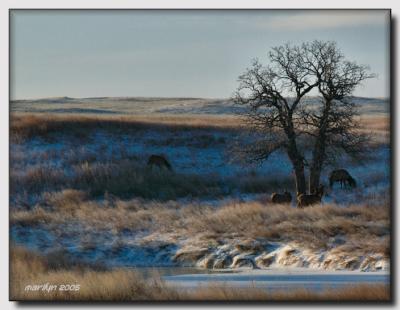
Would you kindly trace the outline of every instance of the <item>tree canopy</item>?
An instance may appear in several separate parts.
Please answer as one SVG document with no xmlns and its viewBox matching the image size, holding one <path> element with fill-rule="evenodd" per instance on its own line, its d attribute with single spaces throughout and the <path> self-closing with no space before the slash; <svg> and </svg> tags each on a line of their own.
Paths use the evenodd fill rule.
<svg viewBox="0 0 400 310">
<path fill-rule="evenodd" d="M 356 87 L 366 79 L 374 77 L 369 71 L 368 67 L 347 60 L 334 42 L 328 41 L 313 41 L 299 45 L 285 45 L 273 48 L 269 53 L 269 65 L 262 65 L 258 60 L 254 60 L 249 68 L 238 78 L 239 84 L 234 96 L 235 102 L 248 107 L 244 118 L 247 127 L 259 137 L 241 149 L 240 153 L 252 162 L 265 160 L 273 153 L 279 150 L 284 150 L 292 164 L 295 175 L 297 193 L 306 193 L 305 166 L 310 168 L 310 192 L 314 192 L 319 185 L 322 168 L 343 153 L 355 158 L 361 158 L 369 137 L 362 133 L 356 120 L 358 109 L 351 96 Z M 318 94 L 317 100 L 309 100 L 308 96 L 312 91 Z"/>
</svg>

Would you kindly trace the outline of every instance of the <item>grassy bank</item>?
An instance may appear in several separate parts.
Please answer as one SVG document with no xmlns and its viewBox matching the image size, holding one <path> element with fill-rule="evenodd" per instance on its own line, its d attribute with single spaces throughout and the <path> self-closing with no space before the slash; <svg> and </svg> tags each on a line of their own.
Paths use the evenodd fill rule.
<svg viewBox="0 0 400 310">
<path fill-rule="evenodd" d="M 191 300 L 204 301 L 208 300 L 219 301 L 251 300 L 266 301 L 371 301 L 387 301 L 390 297 L 389 287 L 385 285 L 361 285 L 339 289 L 332 289 L 315 292 L 304 289 L 304 290 L 270 292 L 252 287 L 237 289 L 210 284 L 210 286 L 191 291 L 183 291 L 167 287 L 159 277 L 155 276 L 150 279 L 144 279 L 135 271 L 120 269 L 99 271 L 88 266 L 59 266 L 46 257 L 30 252 L 23 248 L 17 247 L 11 247 L 11 264 L 10 299 L 15 300 L 36 300 L 71 301 L 75 300 L 96 301 L 134 301 L 143 300 L 180 301 Z M 25 289 L 27 285 L 42 284 L 47 284 L 59 286 L 63 284 L 79 284 L 80 289 L 76 291 L 61 291 L 57 290 L 47 291 L 42 290 L 36 291 L 30 291 Z"/>
<path fill-rule="evenodd" d="M 314 249 L 328 249 L 336 246 L 338 251 L 355 254 L 382 253 L 389 257 L 389 232 L 390 214 L 388 204 L 379 197 L 367 204 L 349 206 L 345 208 L 333 204 L 299 209 L 286 205 L 274 205 L 267 202 L 227 202 L 217 208 L 204 203 L 160 202 L 148 202 L 141 200 L 123 200 L 110 197 L 100 201 L 88 199 L 84 191 L 65 190 L 61 192 L 48 194 L 43 203 L 29 210 L 12 210 L 10 214 L 11 225 L 35 226 L 41 225 L 54 232 L 72 223 L 79 223 L 74 233 L 82 237 L 89 231 L 108 229 L 114 232 L 117 237 L 120 232 L 127 231 L 135 232 L 146 231 L 148 235 L 162 236 L 168 234 L 175 236 L 175 242 L 182 236 L 187 236 L 187 240 L 195 239 L 204 245 L 213 244 L 221 244 L 227 239 L 262 239 L 281 242 L 295 242 Z M 344 240 L 339 244 L 331 242 L 337 237 Z M 81 232 L 82 227 L 89 229 Z"/>
</svg>

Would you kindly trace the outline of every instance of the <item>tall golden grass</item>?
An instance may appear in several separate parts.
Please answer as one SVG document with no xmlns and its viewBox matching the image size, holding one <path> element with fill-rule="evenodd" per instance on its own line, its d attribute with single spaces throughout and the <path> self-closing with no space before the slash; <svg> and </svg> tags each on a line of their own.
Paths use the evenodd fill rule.
<svg viewBox="0 0 400 310">
<path fill-rule="evenodd" d="M 69 267 L 59 268 L 54 268 L 52 264 L 47 257 L 38 255 L 23 248 L 15 246 L 11 248 L 10 263 L 10 300 L 60 300 L 64 301 L 73 300 L 125 301 L 134 300 L 152 300 L 173 298 L 172 291 L 162 287 L 158 284 L 156 279 L 148 284 L 136 271 L 122 269 L 107 271 L 94 270 L 87 267 L 86 269 Z M 48 292 L 44 290 L 31 291 L 25 289 L 29 285 L 38 285 L 48 283 L 58 287 L 62 284 L 74 285 L 79 284 L 81 288 L 77 291 L 72 290 L 64 291 L 55 290 Z"/>
<path fill-rule="evenodd" d="M 272 241 L 287 242 L 296 242 L 311 248 L 326 249 L 332 237 L 339 236 L 346 236 L 346 244 L 337 247 L 345 252 L 354 254 L 381 253 L 389 256 L 389 230 L 390 218 L 389 203 L 378 197 L 376 203 L 351 205 L 345 208 L 334 204 L 318 205 L 304 209 L 293 208 L 288 205 L 275 205 L 263 202 L 227 202 L 216 208 L 203 203 L 187 203 L 171 201 L 164 202 L 156 201 L 145 201 L 136 199 L 122 200 L 114 197 L 100 201 L 88 199 L 85 192 L 68 189 L 59 192 L 46 194 L 45 201 L 30 210 L 11 210 L 10 215 L 11 224 L 30 225 L 46 224 L 51 225 L 56 229 L 59 224 L 67 224 L 76 220 L 92 229 L 105 228 L 120 230 L 146 230 L 150 233 L 164 234 L 169 233 L 182 236 L 202 236 L 209 241 L 217 241 L 221 238 L 264 238 Z"/>
<path fill-rule="evenodd" d="M 129 115 L 125 116 L 117 115 L 96 115 L 87 116 L 79 114 L 68 114 L 62 115 L 47 113 L 27 113 L 16 112 L 11 113 L 10 124 L 10 137 L 24 139 L 35 136 L 42 136 L 50 133 L 59 132 L 73 132 L 77 130 L 94 129 L 102 129 L 126 131 L 147 128 L 174 128 L 177 130 L 199 129 L 222 130 L 233 130 L 241 128 L 244 124 L 242 118 L 237 116 L 229 115 L 220 116 L 216 115 L 165 115 L 161 114 L 137 115 Z M 362 116 L 360 126 L 361 130 L 368 131 L 388 132 L 390 121 L 388 116 Z"/>
<path fill-rule="evenodd" d="M 104 129 L 122 132 L 127 132 L 130 130 L 149 129 L 161 129 L 170 128 L 176 130 L 203 129 L 216 130 L 214 129 L 225 130 L 223 129 L 231 130 L 239 127 L 241 123 L 237 117 L 228 116 L 224 117 L 214 116 L 198 116 L 148 115 L 136 115 L 122 116 L 106 115 L 87 116 L 76 114 L 71 114 L 63 115 L 39 113 L 12 113 L 10 119 L 10 137 L 15 140 L 18 141 L 34 137 L 46 136 L 52 133 L 67 133 L 72 134 L 77 131 L 93 130 Z"/>
</svg>

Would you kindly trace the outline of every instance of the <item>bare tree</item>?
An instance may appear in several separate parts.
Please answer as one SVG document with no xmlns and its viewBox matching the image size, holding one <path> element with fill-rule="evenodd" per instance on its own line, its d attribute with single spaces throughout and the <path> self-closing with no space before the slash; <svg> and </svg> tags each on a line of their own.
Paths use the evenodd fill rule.
<svg viewBox="0 0 400 310">
<path fill-rule="evenodd" d="M 303 61 L 308 67 L 309 72 L 318 79 L 318 88 L 321 98 L 319 107 L 302 107 L 302 113 L 306 132 L 314 138 L 314 143 L 310 168 L 310 178 L 309 182 L 310 192 L 315 192 L 320 184 L 321 171 L 325 164 L 334 162 L 337 157 L 344 153 L 361 161 L 366 150 L 366 146 L 369 136 L 359 130 L 360 123 L 357 118 L 358 114 L 358 107 L 350 97 L 357 86 L 366 79 L 374 77 L 374 74 L 368 74 L 368 66 L 359 65 L 354 62 L 347 61 L 334 42 L 313 41 L 302 45 L 304 52 L 302 56 L 306 57 Z"/>
<path fill-rule="evenodd" d="M 286 45 L 279 47 L 273 48 L 269 55 L 271 66 L 262 66 L 257 59 L 246 72 L 239 77 L 239 86 L 234 98 L 235 102 L 250 107 L 245 118 L 248 127 L 258 133 L 262 133 L 263 139 L 259 140 L 247 147 L 242 148 L 243 152 L 252 160 L 259 161 L 267 159 L 273 152 L 284 149 L 292 163 L 295 174 L 296 188 L 298 193 L 306 193 L 306 183 L 304 169 L 304 155 L 298 145 L 299 129 L 299 119 L 298 106 L 302 98 L 318 85 L 318 81 L 306 68 L 301 62 L 303 58 L 298 55 L 303 52 L 300 48 Z"/>
<path fill-rule="evenodd" d="M 366 139 L 357 129 L 355 118 L 357 114 L 356 105 L 348 98 L 356 87 L 364 80 L 373 76 L 367 74 L 367 68 L 345 60 L 342 54 L 333 42 L 314 41 L 300 46 L 286 45 L 274 48 L 269 54 L 270 66 L 263 66 L 257 59 L 239 78 L 239 86 L 234 97 L 236 103 L 244 105 L 249 108 L 244 118 L 247 126 L 258 138 L 247 145 L 241 145 L 240 151 L 251 161 L 265 161 L 275 151 L 284 150 L 292 164 L 295 176 L 297 194 L 306 193 L 305 167 L 308 162 L 303 145 L 303 140 L 311 141 L 313 146 L 310 163 L 310 191 L 314 191 L 318 187 L 322 168 L 330 159 L 342 152 L 355 156 L 361 155 Z M 303 98 L 315 88 L 321 93 L 320 105 L 313 104 Z"/>
</svg>

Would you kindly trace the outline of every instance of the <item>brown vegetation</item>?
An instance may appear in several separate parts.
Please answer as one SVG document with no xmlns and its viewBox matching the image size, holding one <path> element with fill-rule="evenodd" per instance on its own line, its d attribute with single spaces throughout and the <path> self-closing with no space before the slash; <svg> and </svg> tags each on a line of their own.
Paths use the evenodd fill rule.
<svg viewBox="0 0 400 310">
<path fill-rule="evenodd" d="M 210 116 L 192 115 L 135 115 L 123 116 L 119 115 L 115 116 L 111 115 L 104 116 L 100 115 L 92 116 L 87 116 L 76 114 L 67 114 L 63 115 L 39 113 L 27 113 L 15 112 L 11 114 L 10 125 L 10 137 L 13 139 L 25 139 L 37 136 L 43 136 L 51 133 L 74 132 L 80 129 L 113 129 L 122 131 L 129 129 L 152 128 L 164 128 L 191 129 L 199 128 L 204 129 L 219 130 L 228 129 L 232 130 L 240 128 L 243 126 L 241 118 L 234 116 L 218 116 L 214 115 Z M 389 119 L 385 116 L 370 117 L 364 116 L 361 120 L 361 129 L 367 132 L 376 131 L 383 133 L 389 131 Z"/>
<path fill-rule="evenodd" d="M 10 220 L 12 224 L 27 225 L 54 225 L 54 230 L 60 224 L 74 222 L 78 222 L 92 229 L 103 228 L 115 229 L 119 231 L 126 229 L 133 231 L 147 229 L 151 233 L 164 234 L 169 233 L 180 236 L 203 236 L 207 239 L 217 241 L 224 238 L 265 238 L 272 241 L 291 242 L 296 242 L 307 247 L 324 249 L 329 248 L 330 238 L 340 235 L 346 236 L 346 244 L 341 246 L 349 252 L 362 254 L 371 253 L 382 253 L 389 254 L 389 205 L 382 202 L 381 197 L 376 197 L 376 204 L 371 201 L 371 205 L 355 205 L 344 208 L 333 204 L 321 206 L 315 206 L 304 209 L 293 208 L 289 205 L 275 205 L 252 202 L 243 203 L 235 202 L 228 202 L 217 208 L 200 203 L 158 202 L 148 202 L 140 200 L 123 200 L 110 198 L 100 201 L 88 200 L 83 192 L 72 190 L 65 190 L 59 193 L 47 194 L 43 205 L 38 205 L 31 210 L 11 211 Z"/>
<path fill-rule="evenodd" d="M 233 117 L 220 117 L 214 116 L 208 117 L 166 116 L 137 116 L 133 115 L 127 116 L 103 116 L 99 115 L 93 116 L 85 116 L 77 114 L 58 115 L 54 114 L 50 114 L 16 113 L 11 114 L 10 129 L 10 137 L 18 141 L 34 137 L 43 137 L 55 133 L 59 134 L 66 133 L 72 134 L 77 132 L 82 133 L 83 131 L 105 129 L 112 131 L 124 133 L 134 130 L 149 129 L 158 129 L 163 130 L 167 128 L 171 128 L 175 130 L 204 129 L 214 130 L 233 129 L 238 128 L 240 124 L 240 119 Z"/>
<path fill-rule="evenodd" d="M 97 270 L 87 267 L 84 269 L 71 266 L 64 266 L 64 268 L 54 268 L 48 258 L 26 250 L 19 247 L 11 247 L 11 262 L 10 273 L 11 277 L 10 286 L 10 299 L 15 300 L 39 300 L 43 301 L 50 300 L 83 300 L 87 301 L 94 300 L 112 301 L 143 300 L 174 299 L 173 292 L 161 286 L 155 281 L 148 283 L 134 270 Z M 47 292 L 42 290 L 34 291 L 25 291 L 26 285 L 45 284 L 47 283 L 59 286 L 63 284 L 81 285 L 79 291 L 62 291 L 56 290 L 51 292 Z"/>
</svg>

